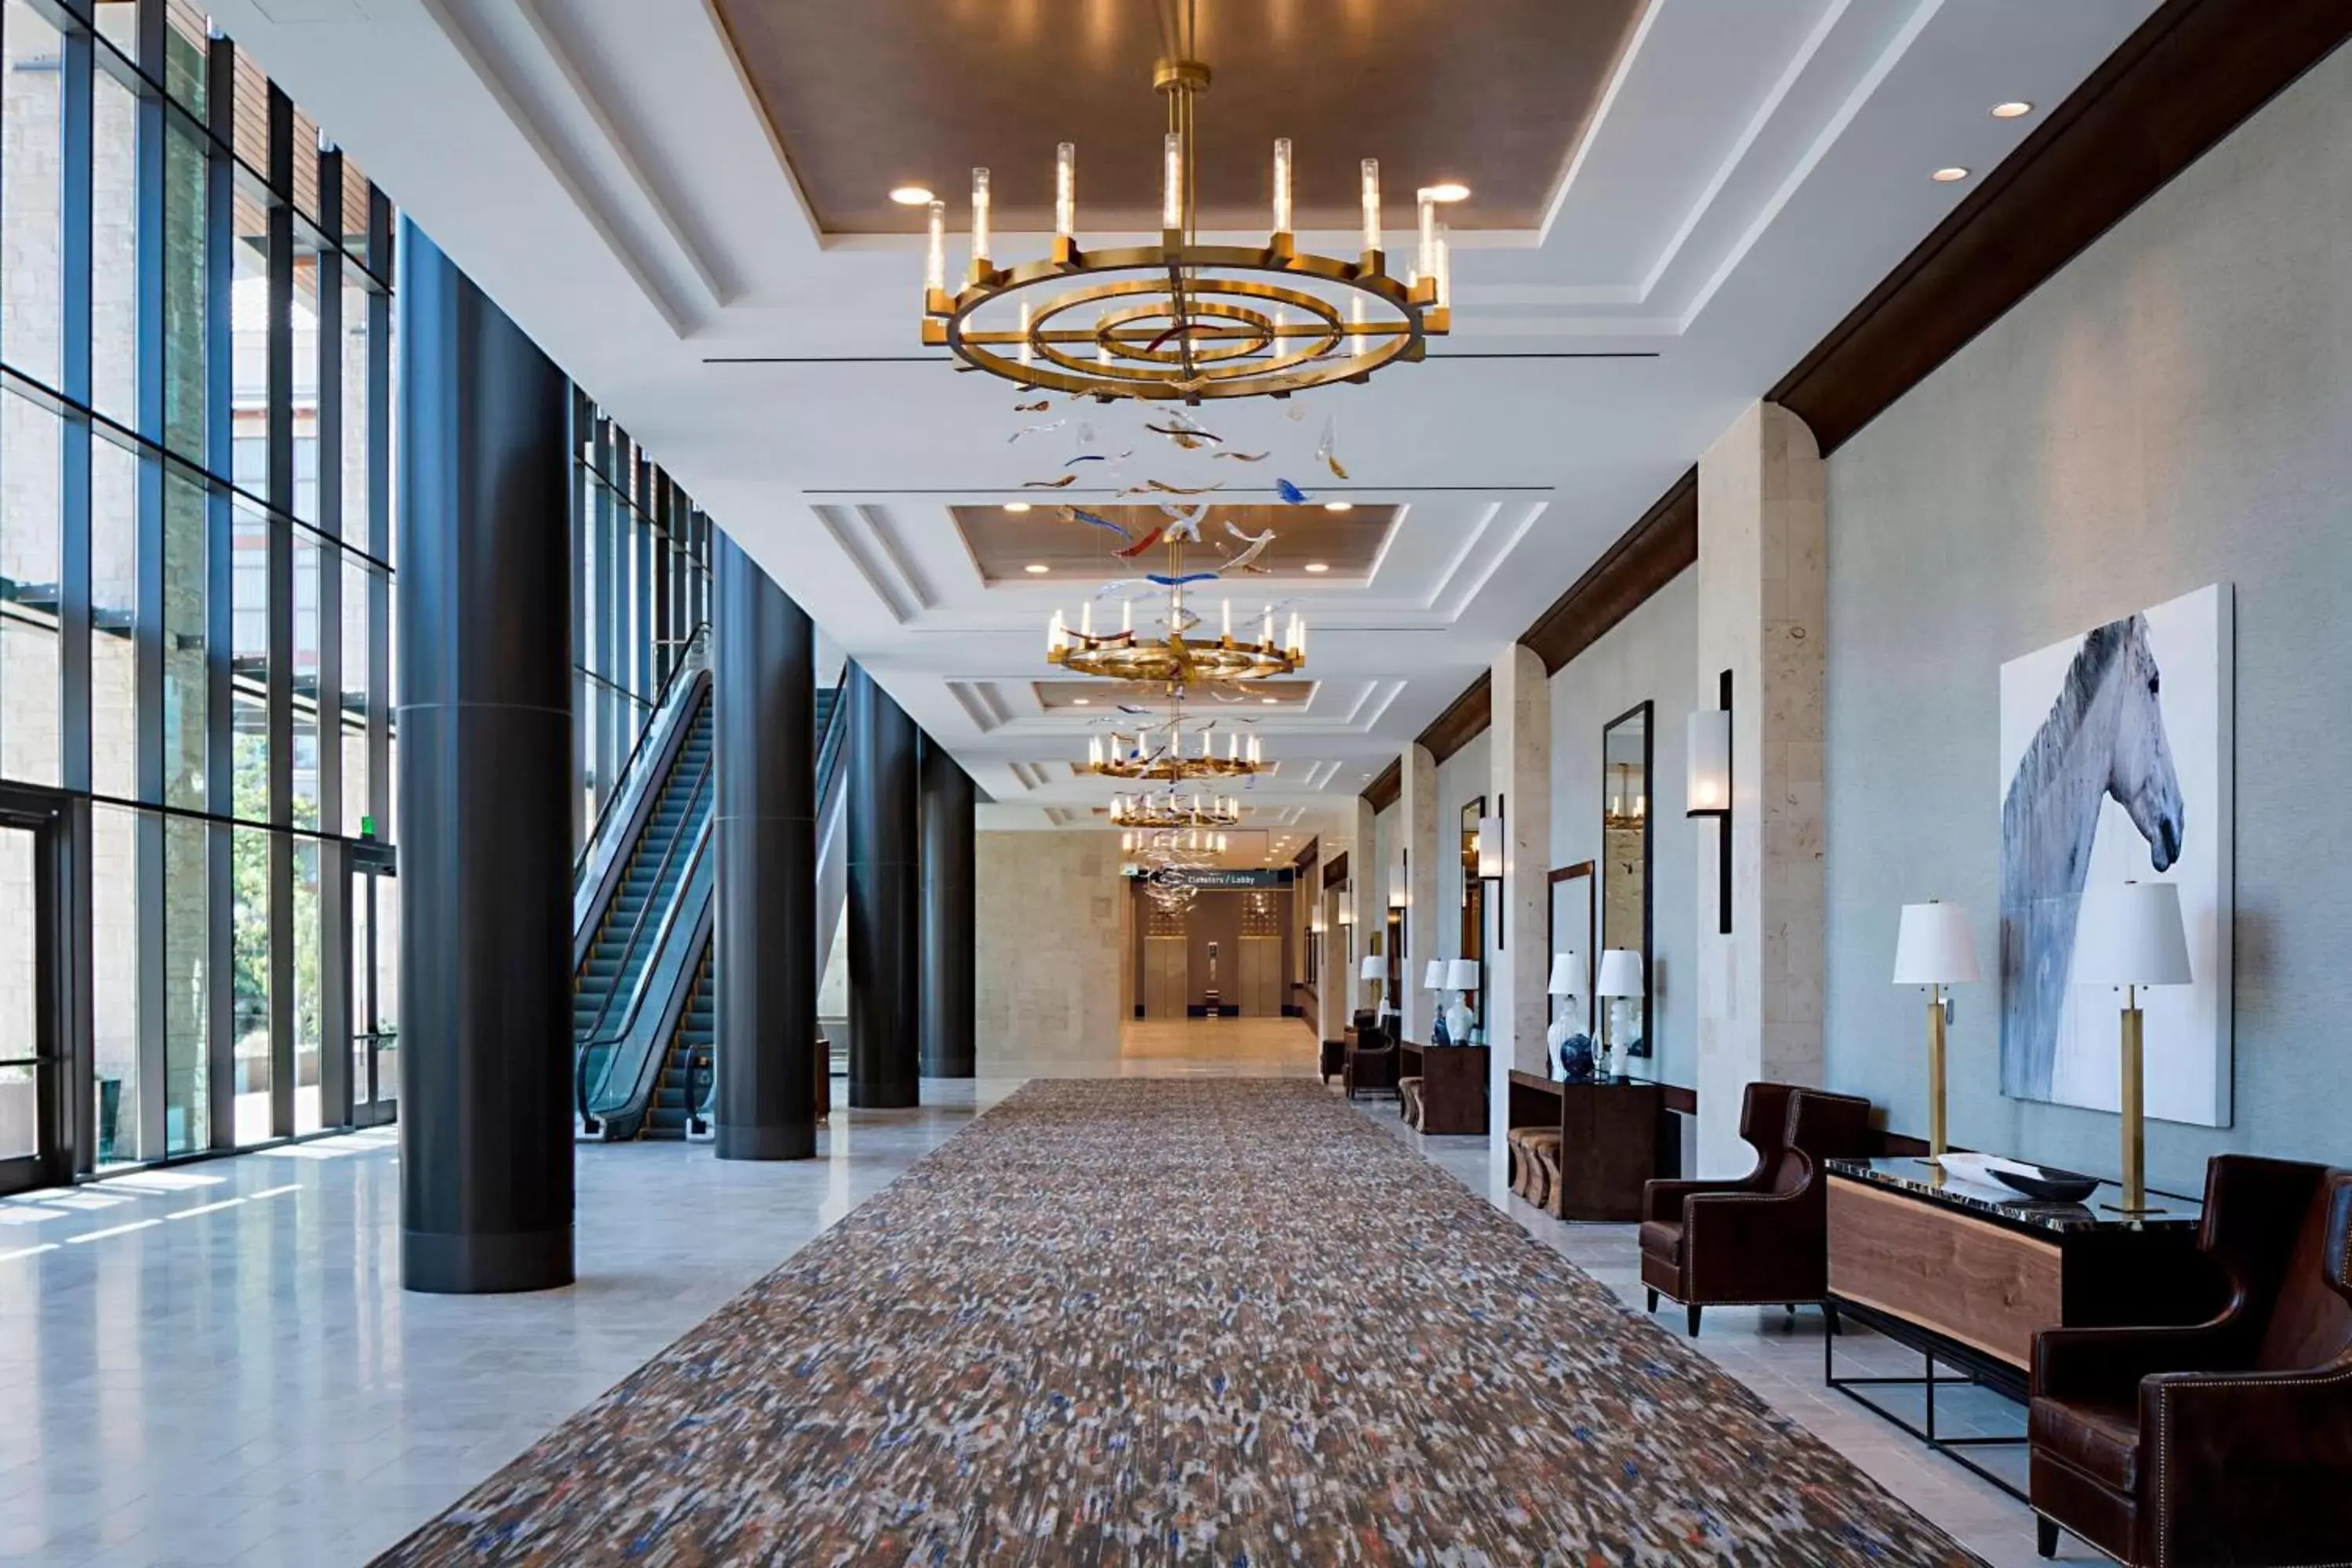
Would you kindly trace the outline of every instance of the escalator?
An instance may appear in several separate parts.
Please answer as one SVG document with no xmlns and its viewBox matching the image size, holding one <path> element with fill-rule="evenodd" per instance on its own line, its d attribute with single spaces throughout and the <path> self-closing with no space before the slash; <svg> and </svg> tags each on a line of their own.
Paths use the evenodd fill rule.
<svg viewBox="0 0 2352 1568">
<path fill-rule="evenodd" d="M 629 773 L 637 774 L 600 829 L 615 846 L 583 855 L 582 892 L 576 897 L 575 1134 L 593 1141 L 709 1137 L 709 1103 L 714 1089 L 717 963 L 712 927 L 715 901 L 710 677 L 697 665 L 667 693 Z M 835 763 L 840 750 L 833 689 L 817 691 L 820 889 L 825 862 L 843 854 Z"/>
</svg>

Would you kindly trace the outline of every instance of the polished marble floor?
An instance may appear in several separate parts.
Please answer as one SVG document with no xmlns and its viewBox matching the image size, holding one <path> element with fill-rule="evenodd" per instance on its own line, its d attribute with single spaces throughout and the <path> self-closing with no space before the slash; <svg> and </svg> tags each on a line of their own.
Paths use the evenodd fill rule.
<svg viewBox="0 0 2352 1568">
<path fill-rule="evenodd" d="M 807 1164 L 719 1163 L 704 1145 L 584 1146 L 578 1158 L 581 1283 L 569 1290 L 505 1298 L 422 1298 L 397 1290 L 397 1158 L 391 1131 L 365 1132 L 0 1203 L 0 1563 L 133 1565 L 361 1563 L 457 1499 L 1017 1086 L 1005 1076 L 924 1085 L 927 1106 L 909 1112 L 843 1112 Z M 1822 1386 L 1818 1318 L 1728 1310 L 1709 1313 L 1698 1347 L 2000 1568 L 2036 1562 L 2024 1508 Z M 1316 1039 L 1296 1021 L 1223 1020 L 1131 1026 L 1101 1071 L 1122 1075 L 1314 1075 Z M 1419 1140 L 1422 1151 L 1639 1307 L 1632 1228 L 1562 1225 L 1512 1199 L 1482 1140 Z M 1858 1367 L 1894 1347 L 1854 1335 Z M 1399 1129 L 1391 1105 L 1366 1101 L 1361 1112 Z"/>
</svg>

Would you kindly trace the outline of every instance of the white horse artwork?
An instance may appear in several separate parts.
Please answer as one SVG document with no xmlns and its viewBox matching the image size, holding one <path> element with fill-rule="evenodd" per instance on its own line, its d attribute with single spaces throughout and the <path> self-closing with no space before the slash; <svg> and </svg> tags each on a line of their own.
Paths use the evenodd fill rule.
<svg viewBox="0 0 2352 1568">
<path fill-rule="evenodd" d="M 2114 999 L 2069 989 L 2077 921 L 2086 884 L 2165 878 L 2180 882 L 2199 984 L 2178 993 L 2147 992 L 2150 1114 L 2210 1124 L 2226 1123 L 2229 1078 L 2218 982 L 2226 981 L 2226 933 L 2228 792 L 2223 750 L 2226 601 L 2219 586 L 2123 618 L 2002 668 L 2001 717 L 2004 770 L 2000 867 L 2001 1082 L 2006 1096 L 2112 1109 L 2117 1102 Z"/>
</svg>

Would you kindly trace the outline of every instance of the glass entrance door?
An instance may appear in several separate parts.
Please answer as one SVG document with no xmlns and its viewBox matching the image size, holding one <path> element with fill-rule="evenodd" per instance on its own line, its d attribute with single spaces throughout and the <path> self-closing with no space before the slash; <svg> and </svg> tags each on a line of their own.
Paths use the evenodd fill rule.
<svg viewBox="0 0 2352 1568">
<path fill-rule="evenodd" d="M 353 1126 L 363 1127 L 383 1124 L 394 1119 L 398 1096 L 399 944 L 400 900 L 398 879 L 391 866 L 355 859 L 351 873 L 351 940 L 349 945 L 351 1015 L 352 1022 L 351 1075 Z"/>
<path fill-rule="evenodd" d="M 70 1162 L 60 1089 L 66 1065 L 61 1047 L 56 978 L 56 856 L 50 851 L 56 819 L 16 816 L 0 800 L 0 1194 L 61 1183 L 70 1178 Z"/>
</svg>

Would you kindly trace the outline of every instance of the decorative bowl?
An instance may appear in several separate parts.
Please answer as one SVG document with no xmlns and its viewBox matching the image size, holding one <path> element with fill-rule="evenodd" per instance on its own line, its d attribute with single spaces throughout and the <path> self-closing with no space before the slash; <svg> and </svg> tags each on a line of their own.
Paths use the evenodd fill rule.
<svg viewBox="0 0 2352 1568">
<path fill-rule="evenodd" d="M 1990 1166 L 1990 1173 L 2000 1183 L 2036 1200 L 2057 1203 L 2081 1203 L 2100 1185 L 2099 1178 L 2053 1168 L 2006 1162 Z"/>
</svg>

